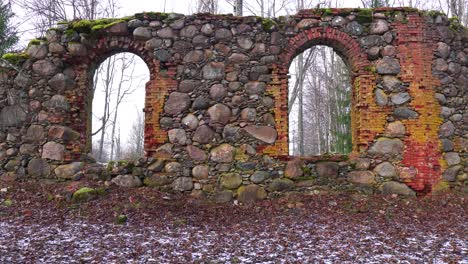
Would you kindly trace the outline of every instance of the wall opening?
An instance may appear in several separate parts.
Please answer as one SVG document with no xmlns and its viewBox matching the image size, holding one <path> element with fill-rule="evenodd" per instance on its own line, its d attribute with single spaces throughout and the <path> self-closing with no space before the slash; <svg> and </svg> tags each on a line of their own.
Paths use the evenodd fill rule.
<svg viewBox="0 0 468 264">
<path fill-rule="evenodd" d="M 145 123 L 143 110 L 145 106 L 145 84 L 150 80 L 150 73 L 147 65 L 140 57 L 134 54 L 126 52 L 122 52 L 111 56 L 104 60 L 96 69 L 93 76 L 93 97 L 91 114 L 92 116 L 91 134 L 92 138 L 92 153 L 98 162 L 107 162 L 113 160 L 136 160 L 144 155 L 144 125 Z"/>
<path fill-rule="evenodd" d="M 308 49 L 296 56 L 290 65 L 289 71 L 290 75 L 288 87 L 289 154 L 296 156 L 309 156 L 322 155 L 326 153 L 341 154 L 346 154 L 352 151 L 351 126 L 351 84 L 349 68 L 343 60 L 330 46 L 317 45 Z"/>
</svg>

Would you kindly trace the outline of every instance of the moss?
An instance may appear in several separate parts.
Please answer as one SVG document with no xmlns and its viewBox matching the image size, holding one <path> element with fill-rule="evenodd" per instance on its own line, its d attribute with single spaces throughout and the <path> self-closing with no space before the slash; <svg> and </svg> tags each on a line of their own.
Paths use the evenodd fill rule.
<svg viewBox="0 0 468 264">
<path fill-rule="evenodd" d="M 356 15 L 356 21 L 360 23 L 368 23 L 372 22 L 373 16 L 373 11 L 372 9 L 364 8 L 363 9 L 359 9 Z"/>
<path fill-rule="evenodd" d="M 26 61 L 29 57 L 30 56 L 26 53 L 22 52 L 23 53 L 7 53 L 3 55 L 2 56 L 1 58 L 8 61 L 9 62 L 14 65 L 20 65 Z"/>
<path fill-rule="evenodd" d="M 4 206 L 9 207 L 13 206 L 12 205 L 12 201 L 9 199 L 7 199 L 3 202 Z"/>
<path fill-rule="evenodd" d="M 144 13 L 139 13 L 135 14 L 134 18 L 141 20 L 165 20 L 169 18 L 169 13 L 155 12 L 142 12 Z"/>
<path fill-rule="evenodd" d="M 71 29 L 67 29 L 64 33 L 64 35 L 68 38 L 70 38 L 74 36 L 77 32 L 75 30 Z"/>
<path fill-rule="evenodd" d="M 87 187 L 83 187 L 75 192 L 72 197 L 72 201 L 77 202 L 84 202 L 89 201 L 96 198 L 99 193 L 98 192 L 98 191 L 92 188 Z"/>
<path fill-rule="evenodd" d="M 112 171 L 112 169 L 113 169 L 115 165 L 115 161 L 109 161 L 107 165 L 107 171 Z"/>
<path fill-rule="evenodd" d="M 266 31 L 268 31 L 272 29 L 276 26 L 277 26 L 277 23 L 273 20 L 269 18 L 263 18 L 261 22 L 262 26 L 262 28 Z"/>
<path fill-rule="evenodd" d="M 329 16 L 333 15 L 332 9 L 330 8 L 323 8 L 321 13 L 323 17 L 324 16 Z"/>
<path fill-rule="evenodd" d="M 302 181 L 314 180 L 317 178 L 313 175 L 308 175 L 310 176 L 305 176 L 294 178 L 293 179 L 295 182 Z"/>
<path fill-rule="evenodd" d="M 91 31 L 93 24 L 90 20 L 81 20 L 74 22 L 71 24 L 71 28 L 77 32 L 80 33 L 91 33 Z"/>
<path fill-rule="evenodd" d="M 365 66 L 364 69 L 365 70 L 369 72 L 376 73 L 376 67 L 373 65 L 367 65 L 369 66 Z"/>
<path fill-rule="evenodd" d="M 434 18 L 435 18 L 440 15 L 445 16 L 445 13 L 442 12 L 437 10 L 431 10 L 427 11 L 423 11 L 422 13 L 423 15 L 428 16 Z"/>
<path fill-rule="evenodd" d="M 122 214 L 122 215 L 117 216 L 115 221 L 117 225 L 118 224 L 121 225 L 125 224 L 128 220 L 128 217 L 127 216 Z"/>
<path fill-rule="evenodd" d="M 455 31 L 461 28 L 462 26 L 458 18 L 459 17 L 452 17 L 450 18 L 449 19 L 449 24 L 450 22 L 449 27 L 450 29 Z"/>
<path fill-rule="evenodd" d="M 438 193 L 443 192 L 449 189 L 450 189 L 450 184 L 448 182 L 444 181 L 440 181 L 432 187 L 432 192 L 434 193 Z"/>
<path fill-rule="evenodd" d="M 32 45 L 39 45 L 41 44 L 41 40 L 39 39 L 33 39 L 28 43 L 28 47 L 30 47 Z"/>
</svg>

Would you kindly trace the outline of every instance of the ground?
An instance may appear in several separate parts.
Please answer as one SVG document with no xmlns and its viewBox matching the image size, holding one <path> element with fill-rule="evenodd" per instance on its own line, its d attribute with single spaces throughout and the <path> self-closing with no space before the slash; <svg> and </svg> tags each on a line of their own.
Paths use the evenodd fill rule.
<svg viewBox="0 0 468 264">
<path fill-rule="evenodd" d="M 72 183 L 17 183 L 0 185 L 0 263 L 468 263 L 468 247 L 466 223 L 467 210 L 466 195 L 452 192 L 409 198 L 376 195 L 372 196 L 345 193 L 337 194 L 302 195 L 291 194 L 250 205 L 226 204 L 214 204 L 188 195 L 164 194 L 149 188 L 122 189 L 113 186 L 103 188 L 97 183 L 76 182 Z M 71 193 L 83 186 L 100 188 L 97 197 L 87 202 L 73 203 Z"/>
</svg>

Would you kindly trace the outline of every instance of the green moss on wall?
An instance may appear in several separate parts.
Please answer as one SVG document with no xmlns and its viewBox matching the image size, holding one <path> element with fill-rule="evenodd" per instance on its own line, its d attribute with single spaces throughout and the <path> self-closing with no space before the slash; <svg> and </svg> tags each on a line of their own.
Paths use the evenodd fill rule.
<svg viewBox="0 0 468 264">
<path fill-rule="evenodd" d="M 5 53 L 1 58 L 6 60 L 10 63 L 14 65 L 20 65 L 26 61 L 29 57 L 30 56 L 26 53 Z"/>
<path fill-rule="evenodd" d="M 266 31 L 268 31 L 272 29 L 276 26 L 277 26 L 277 23 L 273 20 L 269 18 L 263 18 L 261 22 L 262 26 L 262 28 Z"/>
<path fill-rule="evenodd" d="M 371 9 L 364 8 L 358 10 L 356 16 L 356 21 L 360 23 L 368 23 L 372 22 L 373 18 L 373 10 Z"/>
</svg>

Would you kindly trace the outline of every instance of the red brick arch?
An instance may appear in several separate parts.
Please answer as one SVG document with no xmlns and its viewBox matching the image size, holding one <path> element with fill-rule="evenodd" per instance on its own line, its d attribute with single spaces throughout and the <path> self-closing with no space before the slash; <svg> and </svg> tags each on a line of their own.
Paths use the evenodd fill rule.
<svg viewBox="0 0 468 264">
<path fill-rule="evenodd" d="M 385 118 L 388 111 L 382 111 L 382 107 L 378 107 L 372 99 L 372 93 L 375 86 L 376 75 L 373 70 L 372 64 L 367 58 L 367 54 L 362 49 L 357 41 L 345 32 L 332 28 L 324 28 L 320 27 L 305 30 L 290 38 L 289 38 L 287 47 L 279 57 L 280 63 L 274 66 L 273 73 L 273 80 L 269 86 L 269 92 L 275 97 L 276 101 L 275 118 L 277 122 L 278 138 L 277 143 L 272 147 L 266 149 L 267 153 L 280 153 L 279 156 L 287 156 L 288 154 L 288 79 L 289 67 L 295 56 L 316 45 L 324 45 L 332 47 L 342 57 L 349 67 L 353 86 L 352 93 L 352 124 L 353 152 L 356 153 L 367 150 L 369 145 L 378 133 L 382 132 L 386 121 Z M 375 109 L 380 109 L 377 111 L 371 111 Z"/>
</svg>

